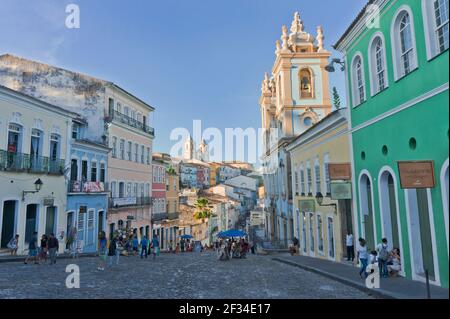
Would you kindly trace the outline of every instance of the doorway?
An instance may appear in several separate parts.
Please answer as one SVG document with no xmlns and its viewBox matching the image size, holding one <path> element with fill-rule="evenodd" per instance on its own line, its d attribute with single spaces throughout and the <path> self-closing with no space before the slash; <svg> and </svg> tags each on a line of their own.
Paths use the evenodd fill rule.
<svg viewBox="0 0 450 319">
<path fill-rule="evenodd" d="M 383 235 L 388 241 L 389 249 L 396 248 L 400 248 L 400 243 L 398 227 L 398 220 L 397 201 L 396 190 L 393 176 L 390 172 L 386 171 L 382 173 L 379 179 L 380 185 L 380 202 L 381 212 L 383 223 L 384 234 Z"/>
<path fill-rule="evenodd" d="M 372 187 L 371 182 L 368 176 L 365 174 L 361 176 L 359 184 L 361 210 L 363 218 L 364 230 L 366 244 L 368 251 L 375 249 L 374 228 L 373 224 L 374 218 L 373 212 L 372 197 Z"/>
<path fill-rule="evenodd" d="M 436 280 L 435 266 L 434 261 L 435 249 L 432 236 L 430 216 L 432 216 L 429 205 L 429 198 L 428 189 L 406 189 L 407 199 L 407 206 L 409 217 L 411 251 L 413 260 L 412 261 L 414 272 L 417 275 L 423 278 L 425 277 L 425 271 L 428 270 L 430 280 Z"/>
<path fill-rule="evenodd" d="M 56 207 L 52 206 L 51 207 L 47 207 L 46 212 L 46 219 L 45 234 L 48 235 L 53 234 L 51 233 L 56 234 Z"/>
<path fill-rule="evenodd" d="M 16 212 L 17 202 L 15 201 L 5 201 L 3 205 L 2 229 L 1 234 L 1 243 L 0 248 L 6 248 L 10 240 L 14 237 L 15 233 L 16 216 Z"/>
<path fill-rule="evenodd" d="M 26 210 L 26 214 L 25 235 L 25 242 L 28 243 L 30 242 L 32 238 L 35 231 L 37 231 L 37 223 L 38 205 L 36 204 L 28 204 Z"/>
</svg>

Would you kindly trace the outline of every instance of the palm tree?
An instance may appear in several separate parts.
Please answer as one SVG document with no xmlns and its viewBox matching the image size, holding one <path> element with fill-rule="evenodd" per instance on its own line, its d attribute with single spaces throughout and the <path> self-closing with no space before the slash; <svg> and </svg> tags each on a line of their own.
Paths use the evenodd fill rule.
<svg viewBox="0 0 450 319">
<path fill-rule="evenodd" d="M 207 217 L 208 219 L 214 216 L 213 214 L 212 207 L 209 203 L 208 199 L 204 198 L 198 198 L 195 204 L 195 208 L 194 219 L 198 220 L 202 220 L 203 223 Z"/>
</svg>

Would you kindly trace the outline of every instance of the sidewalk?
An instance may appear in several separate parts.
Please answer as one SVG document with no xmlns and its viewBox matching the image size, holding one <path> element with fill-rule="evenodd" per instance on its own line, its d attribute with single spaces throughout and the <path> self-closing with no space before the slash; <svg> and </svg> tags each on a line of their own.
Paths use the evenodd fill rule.
<svg viewBox="0 0 450 319">
<path fill-rule="evenodd" d="M 427 299 L 427 291 L 425 283 L 410 280 L 402 277 L 390 278 L 380 278 L 380 289 L 370 289 L 365 286 L 365 281 L 359 277 L 358 268 L 348 264 L 340 263 L 304 256 L 292 256 L 284 254 L 272 258 L 273 260 L 301 268 L 305 270 L 313 272 L 363 291 L 370 294 L 383 298 L 396 299 Z M 431 299 L 448 299 L 450 290 L 431 285 Z"/>
<path fill-rule="evenodd" d="M 5 256 L 0 256 L 0 264 L 2 263 L 15 262 L 24 262 L 27 256 L 25 255 L 15 256 L 11 256 L 3 255 Z M 78 254 L 78 258 L 83 257 L 95 257 L 96 255 L 96 253 L 80 253 L 82 254 Z M 73 257 L 69 254 L 63 253 L 65 254 L 59 254 L 57 257 L 57 259 L 66 259 L 71 258 Z"/>
</svg>

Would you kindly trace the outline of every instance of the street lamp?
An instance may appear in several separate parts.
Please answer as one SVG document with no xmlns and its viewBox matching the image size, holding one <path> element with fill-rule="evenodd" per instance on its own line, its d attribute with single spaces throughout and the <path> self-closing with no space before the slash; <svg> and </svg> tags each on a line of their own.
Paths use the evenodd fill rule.
<svg viewBox="0 0 450 319">
<path fill-rule="evenodd" d="M 35 190 L 33 191 L 25 191 L 25 189 L 22 193 L 22 201 L 26 200 L 25 199 L 25 195 L 31 193 L 36 193 L 40 191 L 43 185 L 43 183 L 40 178 L 36 180 L 34 184 L 35 186 Z"/>
<path fill-rule="evenodd" d="M 326 71 L 331 73 L 335 72 L 335 69 L 334 64 L 338 64 L 341 65 L 341 71 L 344 71 L 345 69 L 345 62 L 340 60 L 341 59 L 335 58 L 325 67 L 325 69 Z"/>
<path fill-rule="evenodd" d="M 323 201 L 324 197 L 321 192 L 318 192 L 315 198 L 319 206 L 326 207 L 326 206 L 330 206 L 334 207 L 335 211 L 336 214 L 337 212 L 337 204 L 333 203 L 327 204 L 323 204 Z"/>
</svg>

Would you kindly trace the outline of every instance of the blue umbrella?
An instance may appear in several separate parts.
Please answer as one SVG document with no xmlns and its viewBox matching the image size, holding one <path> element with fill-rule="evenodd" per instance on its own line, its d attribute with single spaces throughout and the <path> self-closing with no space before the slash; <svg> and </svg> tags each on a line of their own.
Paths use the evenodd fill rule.
<svg viewBox="0 0 450 319">
<path fill-rule="evenodd" d="M 239 230 L 232 229 L 230 230 L 224 231 L 219 233 L 217 236 L 220 237 L 243 237 L 247 236 L 247 233 L 244 232 Z"/>
<path fill-rule="evenodd" d="M 180 237 L 184 239 L 189 239 L 194 237 L 190 235 L 185 234 L 187 235 L 181 235 Z"/>
</svg>

